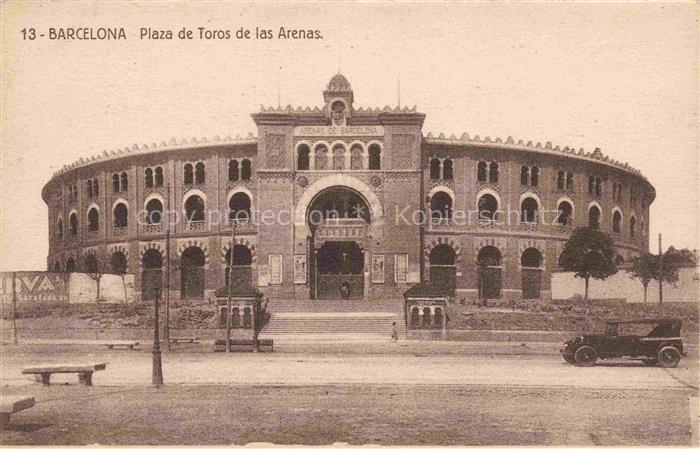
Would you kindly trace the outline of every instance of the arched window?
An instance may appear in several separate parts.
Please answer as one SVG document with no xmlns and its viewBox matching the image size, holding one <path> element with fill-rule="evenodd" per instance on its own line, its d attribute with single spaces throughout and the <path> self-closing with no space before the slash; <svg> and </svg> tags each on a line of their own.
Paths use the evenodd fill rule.
<svg viewBox="0 0 700 449">
<path fill-rule="evenodd" d="M 93 232 L 98 231 L 99 227 L 99 215 L 98 210 L 94 207 L 88 211 L 88 231 Z"/>
<path fill-rule="evenodd" d="M 112 183 L 113 193 L 115 193 L 119 192 L 120 188 L 120 181 L 119 174 L 116 173 L 112 175 Z"/>
<path fill-rule="evenodd" d="M 309 157 L 310 153 L 310 149 L 308 145 L 304 144 L 298 147 L 297 152 L 297 170 L 309 170 L 310 166 L 310 159 Z"/>
<path fill-rule="evenodd" d="M 431 218 L 433 222 L 444 223 L 450 220 L 452 215 L 452 200 L 449 194 L 445 192 L 439 191 L 432 196 L 430 200 L 431 214 Z"/>
<path fill-rule="evenodd" d="M 162 166 L 161 168 L 160 166 L 155 168 L 155 186 L 158 187 L 162 187 L 163 185 L 164 179 Z"/>
<path fill-rule="evenodd" d="M 229 284 L 229 279 L 233 278 L 234 284 L 239 283 L 243 285 L 250 285 L 251 279 L 252 254 L 249 248 L 244 245 L 237 244 L 233 246 L 233 257 L 231 258 L 232 251 L 229 249 L 225 255 L 225 259 L 224 282 L 227 287 Z M 231 274 L 230 267 L 234 267 Z"/>
<path fill-rule="evenodd" d="M 92 254 L 88 254 L 85 258 L 84 263 L 85 272 L 88 273 L 97 273 L 99 270 L 98 262 L 96 257 Z"/>
<path fill-rule="evenodd" d="M 94 197 L 98 197 L 99 195 L 99 183 L 98 179 L 93 179 L 93 185 L 92 196 Z"/>
<path fill-rule="evenodd" d="M 492 183 L 498 183 L 499 171 L 499 164 L 495 162 L 491 162 L 489 165 L 489 182 Z"/>
<path fill-rule="evenodd" d="M 630 220 L 629 229 L 630 227 L 630 235 L 631 237 L 635 237 L 636 229 L 636 219 L 633 215 Z"/>
<path fill-rule="evenodd" d="M 557 176 L 557 189 L 560 190 L 564 190 L 566 185 L 565 172 L 563 171 L 558 171 Z"/>
<path fill-rule="evenodd" d="M 228 161 L 228 180 L 232 182 L 238 181 L 239 177 L 239 165 L 237 160 L 233 159 Z"/>
<path fill-rule="evenodd" d="M 537 188 L 539 181 L 539 167 L 535 166 L 531 167 L 530 185 Z"/>
<path fill-rule="evenodd" d="M 123 203 L 119 203 L 114 207 L 113 216 L 113 224 L 114 228 L 125 228 L 128 224 L 128 211 L 127 206 Z"/>
<path fill-rule="evenodd" d="M 452 180 L 453 178 L 453 161 L 450 159 L 445 159 L 443 162 L 443 179 L 448 180 Z"/>
<path fill-rule="evenodd" d="M 241 179 L 244 180 L 250 180 L 252 175 L 252 168 L 251 161 L 248 159 L 244 159 L 241 163 Z"/>
<path fill-rule="evenodd" d="M 498 202 L 496 198 L 492 195 L 487 193 L 481 196 L 478 201 L 478 216 L 479 220 L 495 220 L 498 208 Z"/>
<path fill-rule="evenodd" d="M 435 158 L 431 158 L 430 163 L 430 179 L 440 179 L 440 166 L 441 164 L 439 159 Z"/>
<path fill-rule="evenodd" d="M 566 201 L 561 201 L 558 206 L 558 212 L 557 223 L 562 226 L 572 226 L 573 222 L 573 208 L 570 202 Z"/>
<path fill-rule="evenodd" d="M 443 316 L 442 309 L 440 308 L 436 308 L 434 312 L 434 320 L 433 324 L 436 326 L 442 326 Z"/>
<path fill-rule="evenodd" d="M 624 262 L 624 258 L 623 256 L 618 254 L 619 255 L 616 255 L 614 260 L 616 265 L 622 265 Z"/>
<path fill-rule="evenodd" d="M 589 176 L 588 181 L 588 194 L 593 195 L 595 192 L 595 179 L 593 176 Z"/>
<path fill-rule="evenodd" d="M 345 155 L 345 151 L 344 147 L 338 145 L 333 148 L 333 170 L 344 170 Z"/>
<path fill-rule="evenodd" d="M 411 310 L 411 320 L 410 322 L 412 327 L 416 327 L 420 325 L 420 313 L 418 308 L 414 306 Z"/>
<path fill-rule="evenodd" d="M 536 268 L 540 267 L 542 260 L 542 256 L 539 250 L 535 249 L 537 248 L 530 247 L 523 252 L 521 256 L 521 266 L 529 268 Z"/>
<path fill-rule="evenodd" d="M 92 198 L 93 194 L 93 186 L 92 188 L 93 183 L 92 180 L 88 180 L 86 184 L 86 191 L 88 198 Z"/>
<path fill-rule="evenodd" d="M 117 274 L 122 274 L 126 273 L 127 269 L 127 260 L 123 252 L 117 251 L 112 254 L 110 261 L 111 268 L 111 272 Z"/>
<path fill-rule="evenodd" d="M 59 218 L 57 222 L 56 231 L 56 235 L 58 240 L 63 240 L 64 235 L 63 224 L 63 220 Z"/>
<path fill-rule="evenodd" d="M 483 161 L 479 161 L 477 165 L 477 181 L 480 182 L 486 182 L 487 180 L 487 163 Z"/>
<path fill-rule="evenodd" d="M 613 214 L 613 219 L 612 228 L 614 233 L 620 233 L 621 231 L 621 226 L 622 216 L 620 212 L 616 210 Z"/>
<path fill-rule="evenodd" d="M 356 145 L 351 148 L 351 170 L 363 170 L 363 150 L 361 146 Z"/>
<path fill-rule="evenodd" d="M 203 162 L 197 162 L 195 165 L 195 183 L 197 184 L 201 184 L 205 183 L 205 166 Z"/>
<path fill-rule="evenodd" d="M 538 213 L 538 203 L 534 198 L 528 197 L 522 200 L 521 207 L 521 223 L 537 223 Z"/>
<path fill-rule="evenodd" d="M 321 170 L 326 170 L 328 167 L 328 149 L 324 146 L 318 146 L 315 151 L 315 165 L 316 169 Z"/>
<path fill-rule="evenodd" d="M 154 183 L 153 174 L 153 169 L 149 167 L 145 169 L 145 186 L 148 188 L 152 188 Z"/>
<path fill-rule="evenodd" d="M 78 218 L 76 213 L 72 213 L 69 218 L 69 234 L 72 238 L 73 237 L 77 236 L 78 232 Z"/>
<path fill-rule="evenodd" d="M 431 324 L 431 309 L 428 307 L 424 307 L 423 310 L 423 323 L 422 323 L 424 327 L 432 325 Z"/>
<path fill-rule="evenodd" d="M 156 198 L 151 198 L 146 205 L 147 217 L 146 217 L 148 225 L 156 224 L 160 224 L 162 220 L 162 216 L 163 208 L 162 202 Z"/>
<path fill-rule="evenodd" d="M 524 166 L 521 166 L 520 175 L 520 181 L 521 185 L 526 186 L 528 185 L 529 181 L 529 168 L 530 167 L 522 165 Z"/>
<path fill-rule="evenodd" d="M 128 176 L 126 172 L 122 172 L 121 175 L 121 182 L 120 191 L 127 191 L 128 189 Z"/>
<path fill-rule="evenodd" d="M 569 171 L 566 175 L 566 189 L 569 190 L 573 189 L 574 181 L 573 173 Z"/>
<path fill-rule="evenodd" d="M 186 221 L 204 221 L 205 213 L 205 205 L 204 201 L 200 196 L 196 195 L 192 195 L 185 201 L 185 205 Z"/>
<path fill-rule="evenodd" d="M 599 197 L 602 195 L 602 181 L 600 177 L 597 177 L 595 181 L 595 194 L 598 198 Z"/>
<path fill-rule="evenodd" d="M 229 220 L 237 220 L 245 222 L 249 221 L 251 217 L 251 200 L 249 196 L 242 192 L 238 192 L 232 196 L 229 201 Z"/>
<path fill-rule="evenodd" d="M 193 184 L 194 181 L 193 168 L 192 164 L 188 163 L 186 163 L 183 167 L 183 183 L 187 185 Z"/>
<path fill-rule="evenodd" d="M 381 150 L 378 144 L 371 144 L 368 150 L 369 156 L 369 170 L 380 170 L 381 166 Z"/>
<path fill-rule="evenodd" d="M 597 206 L 593 206 L 589 208 L 588 226 L 593 229 L 599 229 L 600 225 L 600 220 L 601 214 L 600 210 Z"/>
</svg>

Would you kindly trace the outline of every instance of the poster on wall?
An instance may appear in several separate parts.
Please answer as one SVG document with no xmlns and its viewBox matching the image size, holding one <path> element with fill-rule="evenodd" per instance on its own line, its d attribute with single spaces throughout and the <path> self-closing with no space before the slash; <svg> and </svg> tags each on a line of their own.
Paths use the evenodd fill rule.
<svg viewBox="0 0 700 449">
<path fill-rule="evenodd" d="M 395 254 L 395 282 L 398 284 L 402 284 L 407 282 L 408 260 L 408 254 Z"/>
<path fill-rule="evenodd" d="M 372 255 L 372 283 L 385 283 L 385 255 Z"/>
<path fill-rule="evenodd" d="M 268 259 L 269 267 L 269 283 L 272 285 L 278 285 L 282 284 L 283 277 L 282 262 L 282 254 L 271 254 Z"/>
<path fill-rule="evenodd" d="M 258 286 L 261 287 L 265 287 L 269 285 L 269 276 L 268 265 L 260 264 L 258 266 Z"/>
<path fill-rule="evenodd" d="M 307 275 L 307 264 L 306 255 L 294 255 L 294 284 L 305 284 Z"/>
</svg>

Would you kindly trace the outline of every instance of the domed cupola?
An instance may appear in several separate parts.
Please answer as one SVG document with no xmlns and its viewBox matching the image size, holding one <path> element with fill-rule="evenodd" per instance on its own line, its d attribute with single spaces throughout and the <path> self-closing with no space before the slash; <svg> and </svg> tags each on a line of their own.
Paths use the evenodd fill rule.
<svg viewBox="0 0 700 449">
<path fill-rule="evenodd" d="M 347 118 L 350 117 L 352 110 L 353 96 L 353 92 L 350 84 L 346 77 L 339 73 L 331 78 L 324 93 L 324 98 L 326 105 L 326 110 L 328 115 L 331 119 L 333 125 L 339 126 L 343 126 L 347 125 Z"/>
</svg>

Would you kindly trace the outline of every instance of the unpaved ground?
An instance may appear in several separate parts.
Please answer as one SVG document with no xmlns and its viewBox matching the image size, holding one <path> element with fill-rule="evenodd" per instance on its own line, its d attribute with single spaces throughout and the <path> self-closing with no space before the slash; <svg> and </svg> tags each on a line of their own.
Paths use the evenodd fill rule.
<svg viewBox="0 0 700 449">
<path fill-rule="evenodd" d="M 533 355 L 503 356 L 482 355 L 478 356 L 407 354 L 343 355 L 326 354 L 314 355 L 291 353 L 248 354 L 240 353 L 163 353 L 162 357 L 164 378 L 167 383 L 180 384 L 300 385 L 345 384 L 481 385 L 534 386 L 555 386 L 634 389 L 682 388 L 698 386 L 698 359 L 684 359 L 676 370 L 645 366 L 635 361 L 600 362 L 597 366 L 588 368 L 573 366 L 565 363 L 558 355 L 544 356 Z M 108 386 L 129 385 L 146 385 L 150 383 L 152 356 L 146 352 L 128 352 L 103 351 L 91 353 L 2 353 L 1 385 L 19 385 L 31 383 L 33 378 L 20 374 L 23 365 L 70 362 L 108 362 L 107 370 L 96 373 L 93 380 L 96 385 Z M 56 375 L 56 381 L 76 382 L 77 375 Z M 392 348 L 391 343 L 386 343 L 388 351 Z"/>
<path fill-rule="evenodd" d="M 244 444 L 250 442 L 268 442 L 282 444 L 327 444 L 344 441 L 351 444 L 452 445 L 687 445 L 691 442 L 687 395 L 685 391 L 603 390 L 572 388 L 534 388 L 455 386 L 376 386 L 361 385 L 293 387 L 215 385 L 211 386 L 117 387 L 54 386 L 47 388 L 31 385 L 2 390 L 36 395 L 38 405 L 13 417 L 13 426 L 0 434 L 2 444 L 80 445 L 89 444 Z"/>
</svg>

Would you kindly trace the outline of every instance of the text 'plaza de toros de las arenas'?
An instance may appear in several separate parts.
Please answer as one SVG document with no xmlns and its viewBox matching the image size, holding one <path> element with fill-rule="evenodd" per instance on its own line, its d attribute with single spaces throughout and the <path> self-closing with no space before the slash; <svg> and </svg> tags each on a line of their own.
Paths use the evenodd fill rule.
<svg viewBox="0 0 700 449">
<path fill-rule="evenodd" d="M 82 160 L 63 168 L 44 187 L 42 195 L 49 209 L 50 248 L 47 260 L 49 271 L 94 271 L 132 273 L 143 300 L 162 294 L 169 265 L 170 298 L 205 298 L 228 283 L 230 266 L 232 282 L 257 288 L 274 302 L 329 300 L 402 301 L 404 292 L 417 284 L 438 285 L 458 299 L 495 298 L 551 298 L 550 278 L 566 241 L 575 227 L 591 225 L 611 234 L 620 264 L 648 248 L 649 205 L 655 198 L 655 189 L 637 170 L 603 155 L 599 148 L 592 152 L 518 140 L 423 135 L 424 114 L 408 108 L 356 109 L 350 82 L 338 73 L 327 84 L 321 108 L 264 108 L 251 116 L 257 127 L 257 137 L 203 139 L 138 146 Z"/>
</svg>

